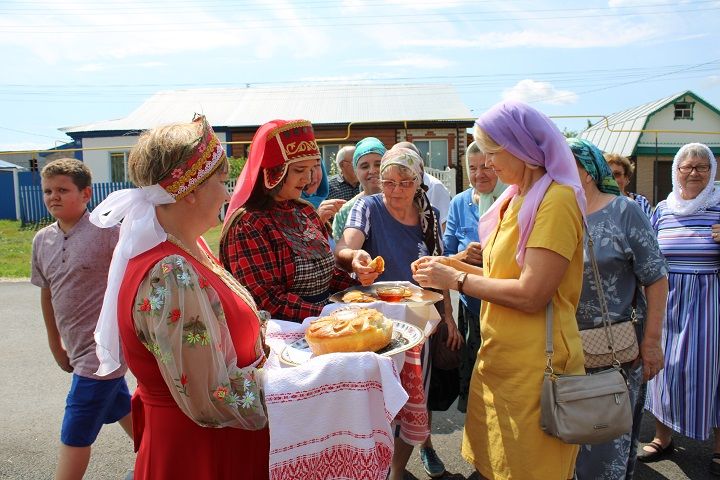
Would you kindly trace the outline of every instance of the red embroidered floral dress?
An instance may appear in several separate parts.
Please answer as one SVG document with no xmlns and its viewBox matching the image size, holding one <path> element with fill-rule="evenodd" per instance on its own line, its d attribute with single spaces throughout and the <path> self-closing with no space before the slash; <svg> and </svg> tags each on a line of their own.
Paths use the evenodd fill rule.
<svg viewBox="0 0 720 480">
<path fill-rule="evenodd" d="M 135 479 L 268 479 L 269 437 L 262 397 L 259 367 L 264 359 L 257 313 L 241 296 L 236 285 L 221 278 L 221 270 L 213 270 L 170 242 L 166 242 L 130 260 L 119 294 L 118 321 L 125 360 L 139 383 L 132 402 L 133 425 L 136 451 Z"/>
</svg>

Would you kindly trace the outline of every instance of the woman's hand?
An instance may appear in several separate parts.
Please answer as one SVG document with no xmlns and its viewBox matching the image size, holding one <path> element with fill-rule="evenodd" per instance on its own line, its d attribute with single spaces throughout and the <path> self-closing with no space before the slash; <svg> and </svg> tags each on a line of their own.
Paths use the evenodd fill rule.
<svg viewBox="0 0 720 480">
<path fill-rule="evenodd" d="M 380 274 L 372 267 L 367 266 L 371 262 L 372 258 L 366 251 L 359 249 L 353 255 L 352 264 L 351 264 L 353 272 L 356 274 L 358 279 L 363 286 L 367 286 L 373 283 Z"/>
<path fill-rule="evenodd" d="M 482 254 L 482 248 L 480 242 L 470 242 L 465 250 L 465 254 L 464 261 L 467 263 L 478 266 L 482 266 L 483 261 Z"/>
<path fill-rule="evenodd" d="M 715 242 L 720 243 L 720 224 L 715 224 L 711 226 L 712 230 L 712 235 L 711 233 L 712 238 Z"/>
<path fill-rule="evenodd" d="M 411 270 L 413 273 L 413 278 L 417 281 L 420 286 L 425 287 L 435 288 L 443 290 L 455 289 L 457 286 L 457 278 L 460 272 L 444 263 L 448 260 L 447 257 L 422 257 L 411 264 Z"/>
<path fill-rule="evenodd" d="M 445 317 L 445 321 L 447 325 L 448 332 L 448 336 L 446 344 L 450 350 L 458 350 L 462 346 L 463 340 L 454 321 L 453 317 Z"/>
<path fill-rule="evenodd" d="M 317 212 L 323 224 L 324 223 L 331 219 L 339 210 L 346 202 L 346 200 L 340 199 L 329 199 L 321 202 L 321 203 L 317 209 Z"/>
<path fill-rule="evenodd" d="M 664 366 L 664 356 L 659 339 L 655 340 L 645 336 L 640 346 L 640 352 L 643 363 L 643 381 L 646 382 L 655 377 Z"/>
</svg>

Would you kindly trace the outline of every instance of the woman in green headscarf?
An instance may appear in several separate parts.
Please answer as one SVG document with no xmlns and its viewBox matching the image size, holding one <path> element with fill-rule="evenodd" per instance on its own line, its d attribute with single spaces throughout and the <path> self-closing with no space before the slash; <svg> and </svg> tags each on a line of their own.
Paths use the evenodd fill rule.
<svg viewBox="0 0 720 480">
<path fill-rule="evenodd" d="M 587 206 L 586 215 L 588 234 L 593 239 L 594 249 L 611 323 L 627 322 L 635 314 L 641 356 L 635 361 L 623 365 L 634 411 L 633 431 L 605 444 L 581 446 L 576 463 L 576 475 L 579 480 L 601 478 L 632 479 L 635 462 L 640 423 L 644 401 L 644 382 L 656 375 L 663 366 L 663 354 L 660 342 L 663 316 L 668 292 L 667 266 L 658 244 L 655 233 L 642 209 L 631 199 L 621 194 L 612 172 L 598 148 L 584 139 L 571 138 L 567 140 L 577 162 L 580 179 L 585 192 Z M 585 255 L 582 291 L 576 314 L 579 330 L 601 328 L 601 309 L 588 255 Z"/>
<path fill-rule="evenodd" d="M 467 148 L 465 157 L 466 169 L 469 181 L 469 188 L 455 196 L 451 201 L 443 239 L 445 256 L 454 256 L 468 263 L 480 266 L 482 262 L 482 254 L 478 232 L 478 221 L 505 189 L 506 185 L 499 180 L 493 169 L 485 166 L 485 156 L 474 141 Z M 481 342 L 479 318 L 481 303 L 479 299 L 460 294 L 458 317 L 458 329 L 465 342 L 459 372 L 460 380 L 459 397 L 457 407 L 463 414 L 466 410 L 470 379 L 477 354 Z"/>
</svg>

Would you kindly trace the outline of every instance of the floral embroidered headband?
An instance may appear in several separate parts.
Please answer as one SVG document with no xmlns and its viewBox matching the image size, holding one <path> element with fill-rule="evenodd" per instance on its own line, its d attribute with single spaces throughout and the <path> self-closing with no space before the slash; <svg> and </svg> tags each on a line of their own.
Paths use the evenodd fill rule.
<svg viewBox="0 0 720 480">
<path fill-rule="evenodd" d="M 202 126 L 202 135 L 194 146 L 191 154 L 187 161 L 177 167 L 165 178 L 158 183 L 177 201 L 181 199 L 192 191 L 215 172 L 218 167 L 226 160 L 226 154 L 218 138 L 204 116 L 196 115 L 192 122 L 200 122 Z"/>
</svg>

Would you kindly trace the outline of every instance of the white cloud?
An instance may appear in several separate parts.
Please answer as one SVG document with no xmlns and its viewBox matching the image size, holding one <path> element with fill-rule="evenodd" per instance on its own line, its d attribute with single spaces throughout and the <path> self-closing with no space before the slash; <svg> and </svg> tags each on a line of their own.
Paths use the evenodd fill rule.
<svg viewBox="0 0 720 480">
<path fill-rule="evenodd" d="M 405 55 L 407 56 L 392 58 L 394 59 L 375 61 L 369 61 L 366 65 L 375 65 L 383 67 L 399 67 L 422 68 L 437 69 L 450 67 L 455 63 L 444 57 L 435 57 L 428 55 Z M 357 65 L 362 65 L 362 62 L 358 62 Z"/>
<path fill-rule="evenodd" d="M 712 75 L 703 79 L 702 83 L 704 87 L 711 87 L 720 86 L 720 75 Z"/>
<path fill-rule="evenodd" d="M 472 5 L 472 2 L 460 0 L 385 0 L 380 8 L 375 1 L 369 3 L 365 0 L 343 0 L 341 4 L 344 13 L 359 13 L 363 11 L 374 11 L 380 13 L 386 13 L 389 7 L 395 7 L 399 9 L 398 13 L 413 11 L 447 11 L 452 8 L 467 8 L 468 5 Z"/>
<path fill-rule="evenodd" d="M 76 71 L 83 72 L 93 72 L 130 69 L 138 68 L 145 69 L 165 67 L 167 64 L 163 62 L 151 61 L 146 62 L 132 63 L 95 63 L 85 64 L 78 67 Z"/>
<path fill-rule="evenodd" d="M 340 76 L 308 76 L 299 78 L 300 81 L 307 82 L 325 82 L 329 84 L 335 84 L 358 83 L 374 81 L 381 78 L 394 78 L 396 75 L 384 73 L 380 74 L 376 72 L 362 72 L 356 74 Z"/>
<path fill-rule="evenodd" d="M 568 90 L 561 90 L 557 89 L 551 84 L 547 82 L 541 82 L 530 79 L 525 79 L 520 81 L 512 87 L 504 90 L 502 95 L 504 100 L 516 100 L 528 103 L 533 102 L 540 102 L 555 105 L 564 105 L 576 103 L 579 98 L 577 94 Z"/>
<path fill-rule="evenodd" d="M 168 0 L 150 4 L 140 1 L 126 2 L 111 0 L 101 3 L 90 0 L 80 0 L 70 3 L 56 2 L 39 14 L 28 16 L 20 12 L 3 14 L 0 18 L 0 48 L 29 51 L 47 65 L 82 62 L 85 72 L 102 70 L 113 61 L 139 57 L 152 58 L 178 54 L 197 55 L 216 49 L 234 49 L 246 57 L 268 58 L 281 49 L 294 58 L 302 58 L 324 52 L 328 43 L 326 33 L 310 27 L 306 14 L 299 15 L 290 1 L 275 2 L 260 0 L 245 12 L 236 12 L 205 7 L 202 2 L 177 5 Z"/>
<path fill-rule="evenodd" d="M 572 49 L 608 47 L 619 47 L 661 38 L 667 35 L 662 29 L 651 25 L 640 24 L 631 29 L 617 27 L 577 26 L 568 25 L 560 29 L 539 29 L 529 28 L 516 31 L 479 33 L 470 39 L 454 37 L 428 37 L 424 35 L 420 37 L 407 37 L 401 40 L 402 46 L 446 48 L 470 48 L 497 49 L 526 47 Z M 608 35 L 608 31 L 612 31 L 613 35 Z"/>
<path fill-rule="evenodd" d="M 656 5 L 666 5 L 669 3 L 665 0 L 608 0 L 608 6 L 612 8 L 623 7 L 647 7 Z M 688 0 L 676 0 L 676 5 L 691 3 Z"/>
</svg>

